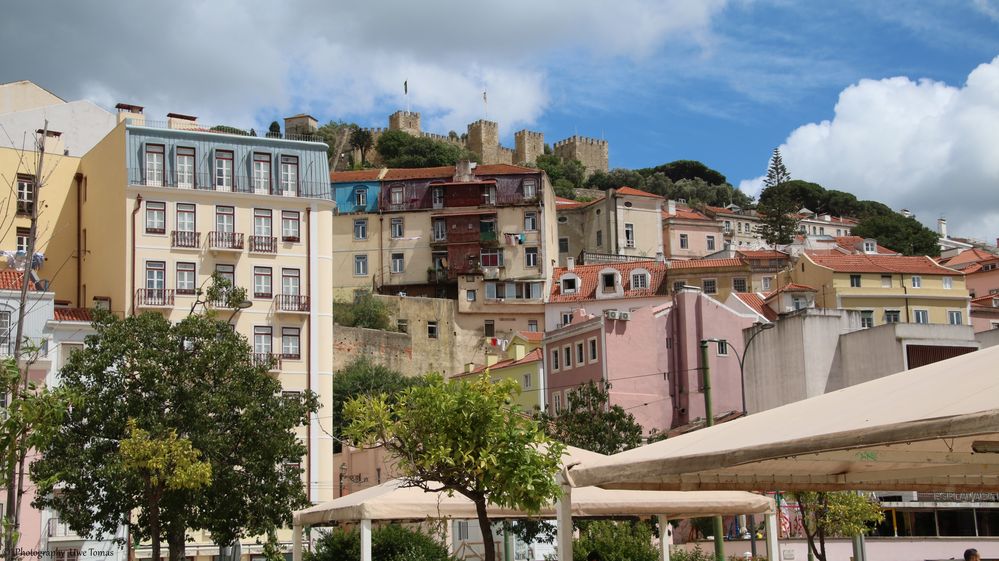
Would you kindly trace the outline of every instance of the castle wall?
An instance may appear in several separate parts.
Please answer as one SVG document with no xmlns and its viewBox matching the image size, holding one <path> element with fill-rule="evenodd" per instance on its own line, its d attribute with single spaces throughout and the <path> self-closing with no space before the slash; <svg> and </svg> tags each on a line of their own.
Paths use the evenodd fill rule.
<svg viewBox="0 0 999 561">
<path fill-rule="evenodd" d="M 480 119 L 468 125 L 467 129 L 468 133 L 467 148 L 473 152 L 479 155 L 482 164 L 493 164 L 500 163 L 500 156 L 498 130 L 498 123 Z"/>
<path fill-rule="evenodd" d="M 536 163 L 537 158 L 544 153 L 544 134 L 540 132 L 529 131 L 525 129 L 515 133 L 515 144 L 513 160 L 513 164 L 532 164 Z"/>
<path fill-rule="evenodd" d="M 597 170 L 606 172 L 609 167 L 608 141 L 575 135 L 554 144 L 553 151 L 559 157 L 565 160 L 578 159 L 586 169 L 587 178 Z"/>
</svg>

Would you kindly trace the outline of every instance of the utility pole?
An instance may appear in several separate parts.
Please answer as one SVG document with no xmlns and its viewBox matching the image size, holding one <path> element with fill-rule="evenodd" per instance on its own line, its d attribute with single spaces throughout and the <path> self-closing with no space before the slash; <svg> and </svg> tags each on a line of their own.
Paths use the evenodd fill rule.
<svg viewBox="0 0 999 561">
<path fill-rule="evenodd" d="M 710 371 L 708 359 L 708 340 L 700 340 L 700 348 L 703 392 L 704 394 L 706 427 L 710 427 L 714 426 L 713 404 L 710 379 Z M 723 521 L 721 516 L 715 516 L 713 519 L 713 526 L 715 557 L 716 561 L 725 561 L 724 548 L 724 536 Z"/>
<path fill-rule="evenodd" d="M 7 487 L 4 532 L 4 561 L 14 561 L 15 546 L 14 539 L 19 533 L 20 511 L 20 504 L 23 494 L 25 454 L 21 449 L 24 436 L 23 431 L 19 431 L 11 440 L 7 454 L 8 466 L 6 476 Z M 42 185 L 41 181 L 48 127 L 46 119 L 38 143 L 38 155 L 35 174 L 32 183 L 30 228 L 25 266 L 22 276 L 13 357 L 19 371 L 22 348 L 23 328 L 27 305 L 27 295 L 36 244 L 39 193 Z M 12 386 L 10 402 L 11 406 L 28 388 L 28 374 L 26 365 L 19 384 Z M 15 205 L 21 202 L 15 197 Z"/>
</svg>

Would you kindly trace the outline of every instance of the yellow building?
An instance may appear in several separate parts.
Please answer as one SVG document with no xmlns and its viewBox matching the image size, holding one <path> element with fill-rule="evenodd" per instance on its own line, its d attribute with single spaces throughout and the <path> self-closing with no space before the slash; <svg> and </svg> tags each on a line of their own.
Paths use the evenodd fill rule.
<svg viewBox="0 0 999 561">
<path fill-rule="evenodd" d="M 862 326 L 871 327 L 888 323 L 920 323 L 970 325 L 970 299 L 962 272 L 939 265 L 928 257 L 875 254 L 853 254 L 805 252 L 791 268 L 790 277 L 792 282 L 816 288 L 816 306 L 824 308 L 842 308 L 862 311 Z"/>
<path fill-rule="evenodd" d="M 540 332 L 519 332 L 512 337 L 502 354 L 491 352 L 486 354 L 486 361 L 484 365 L 467 364 L 465 372 L 458 377 L 476 376 L 488 371 L 490 378 L 494 381 L 505 379 L 512 379 L 520 386 L 520 392 L 513 400 L 526 412 L 544 409 L 545 379 L 543 355 L 541 345 L 544 333 Z"/>
</svg>

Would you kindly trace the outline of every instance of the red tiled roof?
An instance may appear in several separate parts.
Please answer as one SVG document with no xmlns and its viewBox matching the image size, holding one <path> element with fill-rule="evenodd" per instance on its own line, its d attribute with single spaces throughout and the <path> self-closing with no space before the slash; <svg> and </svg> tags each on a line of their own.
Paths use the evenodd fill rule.
<svg viewBox="0 0 999 561">
<path fill-rule="evenodd" d="M 331 171 L 330 176 L 331 182 L 338 183 L 362 181 L 374 181 L 378 180 L 382 170 L 380 169 L 369 169 L 365 170 L 332 172 Z"/>
<path fill-rule="evenodd" d="M 520 331 L 516 334 L 528 342 L 541 342 L 544 337 L 544 332 Z"/>
<path fill-rule="evenodd" d="M 478 366 L 470 372 L 460 374 L 462 375 L 472 375 L 484 372 L 487 368 L 492 371 L 539 361 L 542 359 L 542 349 L 538 348 L 528 353 L 521 359 L 508 359 L 500 361 L 490 366 L 482 365 Z"/>
<path fill-rule="evenodd" d="M 663 199 L 662 196 L 651 193 L 626 186 L 623 186 L 616 189 L 615 192 L 618 195 L 632 196 L 636 196 L 654 198 Z"/>
<path fill-rule="evenodd" d="M 564 209 L 573 208 L 579 207 L 584 205 L 584 203 L 570 199 L 561 197 L 556 197 L 556 207 Z"/>
<path fill-rule="evenodd" d="M 740 267 L 746 265 L 744 261 L 738 258 L 724 258 L 722 259 L 706 259 L 674 260 L 669 263 L 669 269 L 688 269 L 711 268 L 734 267 Z"/>
<path fill-rule="evenodd" d="M 55 321 L 85 322 L 90 323 L 93 319 L 92 314 L 90 309 L 84 308 L 56 307 L 54 310 L 54 317 Z"/>
<path fill-rule="evenodd" d="M 23 273 L 15 270 L 7 269 L 5 270 L 0 270 L 0 290 L 21 290 L 23 279 Z M 35 286 L 33 281 L 29 280 L 28 287 L 29 290 L 35 290 Z"/>
<path fill-rule="evenodd" d="M 714 221 L 702 213 L 688 207 L 682 207 L 678 205 L 675 210 L 675 214 L 671 215 L 667 210 L 662 210 L 662 216 L 664 220 L 675 219 L 693 220 Z"/>
<path fill-rule="evenodd" d="M 789 254 L 781 251 L 765 249 L 767 250 L 737 250 L 737 254 L 741 255 L 749 259 L 785 259 L 790 257 Z"/>
<path fill-rule="evenodd" d="M 944 275 L 963 274 L 959 271 L 943 267 L 928 257 L 924 256 L 913 256 L 866 254 L 832 255 L 815 254 L 810 251 L 805 251 L 809 258 L 817 264 L 831 269 L 837 272 L 930 274 Z"/>
<path fill-rule="evenodd" d="M 975 263 L 997 259 L 997 255 L 987 252 L 978 248 L 972 248 L 963 251 L 952 257 L 942 261 L 946 266 L 954 268 L 962 268 L 956 266 L 958 265 Z"/>
<path fill-rule="evenodd" d="M 751 216 L 742 215 L 734 211 L 724 207 L 706 206 L 705 208 L 710 211 L 719 214 L 723 214 L 743 217 L 749 219 L 755 218 Z"/>
<path fill-rule="evenodd" d="M 661 295 L 668 295 L 669 288 L 664 284 L 667 268 L 665 264 L 654 260 L 594 264 L 590 265 L 576 265 L 572 271 L 562 267 L 556 268 L 553 274 L 553 283 L 550 302 L 581 302 L 595 300 L 600 281 L 599 276 L 601 271 L 612 269 L 620 273 L 623 291 L 623 298 L 637 298 Z M 636 269 L 645 269 L 650 273 L 649 288 L 631 289 L 631 272 Z M 572 273 L 580 279 L 575 293 L 563 294 L 561 290 L 561 277 Z"/>
<path fill-rule="evenodd" d="M 801 284 L 794 283 L 790 283 L 771 293 L 768 297 L 778 293 L 785 292 L 818 292 L 817 289 L 810 286 Z"/>
<path fill-rule="evenodd" d="M 383 177 L 384 181 L 415 179 L 449 179 L 453 178 L 455 169 L 454 166 L 437 166 L 439 167 L 417 168 L 392 168 L 388 169 Z"/>
<path fill-rule="evenodd" d="M 999 309 L 999 307 L 993 306 L 993 300 L 999 298 L 999 294 L 988 294 L 971 299 L 971 305 L 975 307 L 994 308 Z"/>
<path fill-rule="evenodd" d="M 851 235 L 852 236 L 842 236 L 834 237 L 836 244 L 840 247 L 848 251 L 853 252 L 858 250 L 858 246 L 861 246 L 865 238 Z M 880 245 L 881 244 L 876 244 L 876 252 L 880 254 L 898 255 L 898 252 Z"/>
<path fill-rule="evenodd" d="M 733 293 L 733 295 L 739 299 L 754 311 L 770 321 L 775 321 L 779 315 L 767 305 L 763 296 L 757 293 Z"/>
<path fill-rule="evenodd" d="M 533 168 L 508 164 L 480 164 L 473 169 L 474 175 L 513 175 L 538 173 L 541 171 L 537 168 Z"/>
</svg>

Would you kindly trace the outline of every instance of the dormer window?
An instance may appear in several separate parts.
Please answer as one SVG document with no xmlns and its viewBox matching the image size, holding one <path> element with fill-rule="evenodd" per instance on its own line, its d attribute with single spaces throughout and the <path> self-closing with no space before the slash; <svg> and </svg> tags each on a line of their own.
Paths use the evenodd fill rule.
<svg viewBox="0 0 999 561">
<path fill-rule="evenodd" d="M 632 285 L 632 289 L 644 289 L 648 288 L 648 276 L 644 273 L 633 273 L 631 283 Z"/>
<path fill-rule="evenodd" d="M 354 194 L 355 202 L 355 206 L 367 206 L 367 193 L 366 189 L 358 188 Z"/>
<path fill-rule="evenodd" d="M 616 275 L 613 273 L 604 273 L 601 275 L 602 283 L 602 288 L 605 290 L 614 290 L 616 282 Z"/>
<path fill-rule="evenodd" d="M 561 281 L 562 286 L 561 289 L 563 294 L 572 294 L 576 293 L 577 289 L 577 281 L 575 277 L 570 277 L 568 278 L 563 278 Z"/>
<path fill-rule="evenodd" d="M 523 195 L 525 199 L 531 199 L 537 197 L 537 185 L 535 179 L 525 179 L 523 183 Z"/>
<path fill-rule="evenodd" d="M 487 205 L 496 205 L 496 189 L 494 185 L 489 185 L 482 188 L 482 204 Z"/>
<path fill-rule="evenodd" d="M 877 253 L 877 243 L 873 240 L 865 240 L 863 243 L 863 250 L 865 254 L 873 254 Z"/>
<path fill-rule="evenodd" d="M 999 308 L 999 298 L 994 298 L 996 297 L 992 298 L 992 307 L 997 308 Z"/>
<path fill-rule="evenodd" d="M 390 191 L 390 203 L 393 205 L 399 205 L 403 204 L 403 197 L 404 193 L 402 187 L 393 187 Z"/>
</svg>

